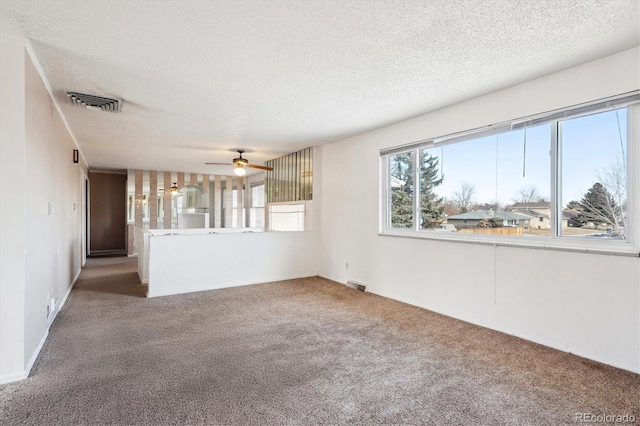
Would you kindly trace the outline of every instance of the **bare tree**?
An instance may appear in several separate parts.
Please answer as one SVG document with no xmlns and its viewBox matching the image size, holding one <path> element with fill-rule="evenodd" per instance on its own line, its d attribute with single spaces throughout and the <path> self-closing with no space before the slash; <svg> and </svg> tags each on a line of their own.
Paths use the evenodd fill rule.
<svg viewBox="0 0 640 426">
<path fill-rule="evenodd" d="M 590 222 L 596 223 L 603 223 L 612 228 L 622 239 L 626 239 L 626 223 L 627 193 L 626 168 L 623 163 L 619 161 L 610 165 L 609 168 L 601 170 L 598 174 L 599 182 L 595 184 L 587 192 L 580 203 L 578 220 L 583 224 Z"/>
<path fill-rule="evenodd" d="M 475 203 L 473 199 L 476 191 L 475 186 L 469 182 L 463 181 L 460 185 L 459 191 L 454 192 L 451 198 L 451 201 L 454 206 L 458 208 L 461 213 L 467 212 Z"/>
<path fill-rule="evenodd" d="M 529 187 L 524 187 L 520 189 L 517 195 L 513 200 L 514 202 L 519 203 L 525 203 L 542 202 L 547 201 L 544 196 L 541 195 L 538 190 L 535 186 L 527 186 Z"/>
</svg>

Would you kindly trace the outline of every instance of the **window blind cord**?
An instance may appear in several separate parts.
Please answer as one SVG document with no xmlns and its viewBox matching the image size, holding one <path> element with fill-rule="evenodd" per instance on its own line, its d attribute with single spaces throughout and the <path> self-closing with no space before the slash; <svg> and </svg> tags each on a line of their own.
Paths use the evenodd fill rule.
<svg viewBox="0 0 640 426">
<path fill-rule="evenodd" d="M 621 153 L 623 161 L 623 166 L 626 173 L 627 167 L 625 160 L 624 162 L 625 155 L 624 148 L 624 144 L 621 132 L 620 122 L 619 118 L 619 114 L 620 110 L 615 111 L 617 126 L 619 139 L 621 148 Z"/>
<path fill-rule="evenodd" d="M 443 180 L 444 161 L 444 145 L 445 144 L 441 145 L 441 156 L 440 179 Z"/>
<path fill-rule="evenodd" d="M 524 128 L 523 143 L 523 178 L 526 177 L 526 152 L 527 134 L 527 130 L 526 123 Z"/>
<path fill-rule="evenodd" d="M 498 203 L 499 205 L 498 198 L 498 168 L 499 160 L 498 162 L 499 154 L 499 134 L 496 134 L 496 147 L 495 164 L 495 168 L 496 172 L 495 175 L 496 179 L 495 180 L 495 196 L 496 210 L 498 210 Z"/>
</svg>

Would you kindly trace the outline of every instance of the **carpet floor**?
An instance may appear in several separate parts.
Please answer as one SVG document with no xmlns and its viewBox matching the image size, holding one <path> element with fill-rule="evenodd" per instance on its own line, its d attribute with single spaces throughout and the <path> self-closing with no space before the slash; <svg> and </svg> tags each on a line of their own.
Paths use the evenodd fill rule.
<svg viewBox="0 0 640 426">
<path fill-rule="evenodd" d="M 67 302 L 51 328 L 50 334 L 28 380 L 0 386 L 0 425 L 34 424 L 41 425 L 105 424 L 150 425 L 188 424 L 263 425 L 290 424 L 345 424 L 532 425 L 575 424 L 575 413 L 628 414 L 639 420 L 640 376 L 382 297 L 357 291 L 323 278 L 309 278 L 149 299 L 136 274 L 136 259 L 124 258 L 90 258 Z"/>
</svg>

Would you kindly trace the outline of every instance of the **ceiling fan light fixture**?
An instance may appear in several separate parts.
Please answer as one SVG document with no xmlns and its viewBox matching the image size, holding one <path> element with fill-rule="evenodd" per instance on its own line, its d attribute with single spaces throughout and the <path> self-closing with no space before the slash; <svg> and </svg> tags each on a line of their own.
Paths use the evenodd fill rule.
<svg viewBox="0 0 640 426">
<path fill-rule="evenodd" d="M 243 165 L 241 164 L 237 164 L 237 166 L 234 170 L 234 173 L 238 176 L 243 176 L 246 174 L 246 170 L 245 170 Z"/>
<path fill-rule="evenodd" d="M 176 194 L 178 190 L 177 184 L 176 183 L 173 183 L 172 187 L 171 185 L 171 192 L 172 194 Z"/>
<path fill-rule="evenodd" d="M 239 154 L 239 158 L 234 158 L 232 163 L 220 163 L 208 162 L 204 164 L 211 165 L 235 165 L 234 173 L 238 176 L 243 176 L 247 173 L 245 167 L 250 168 L 263 170 L 272 172 L 273 168 L 254 164 L 250 164 L 248 160 L 242 157 L 244 150 L 236 150 Z"/>
</svg>

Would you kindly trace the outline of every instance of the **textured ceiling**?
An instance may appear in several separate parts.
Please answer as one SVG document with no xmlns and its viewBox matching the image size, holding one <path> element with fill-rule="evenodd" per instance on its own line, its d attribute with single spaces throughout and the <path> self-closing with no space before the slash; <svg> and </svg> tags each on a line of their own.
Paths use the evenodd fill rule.
<svg viewBox="0 0 640 426">
<path fill-rule="evenodd" d="M 203 162 L 231 161 L 234 148 L 244 148 L 254 164 L 306 147 L 331 142 L 639 45 L 639 0 L 522 0 L 448 0 L 404 1 L 254 1 L 240 2 L 60 1 L 0 2 L 1 33 L 29 38 L 66 118 L 91 167 L 195 171 L 203 173 L 228 173 L 228 168 L 205 166 Z M 72 106 L 63 93 L 70 90 L 124 99 L 122 113 L 105 113 Z"/>
</svg>

